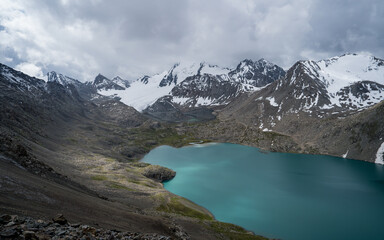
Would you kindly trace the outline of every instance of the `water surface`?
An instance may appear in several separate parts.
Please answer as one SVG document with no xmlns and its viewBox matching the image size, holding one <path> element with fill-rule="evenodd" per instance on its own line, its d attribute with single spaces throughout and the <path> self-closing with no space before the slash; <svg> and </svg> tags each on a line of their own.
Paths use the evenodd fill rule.
<svg viewBox="0 0 384 240">
<path fill-rule="evenodd" d="M 206 208 L 212 212 L 218 220 L 237 224 L 266 237 L 288 240 L 309 240 L 339 239 L 358 240 L 364 239 L 377 240 L 384 240 L 384 168 L 380 165 L 328 156 L 296 154 L 263 152 L 256 148 L 233 144 L 210 144 L 208 145 L 196 145 L 177 149 L 167 146 L 162 146 L 153 150 L 144 157 L 143 161 L 168 167 L 175 170 L 177 174 L 174 179 L 164 184 L 165 188 L 178 195 L 185 197 Z"/>
</svg>

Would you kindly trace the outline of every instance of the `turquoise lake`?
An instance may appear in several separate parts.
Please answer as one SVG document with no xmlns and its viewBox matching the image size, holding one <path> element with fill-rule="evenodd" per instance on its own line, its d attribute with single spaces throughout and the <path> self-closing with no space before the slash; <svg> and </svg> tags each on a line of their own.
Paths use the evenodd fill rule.
<svg viewBox="0 0 384 240">
<path fill-rule="evenodd" d="M 174 179 L 164 184 L 165 188 L 178 195 L 185 197 L 206 208 L 213 213 L 217 220 L 236 224 L 254 232 L 259 235 L 286 240 L 324 240 L 337 239 L 360 240 L 364 239 L 375 240 L 384 240 L 384 167 L 375 164 L 328 156 L 265 152 L 257 148 L 233 144 L 219 144 L 194 145 L 177 149 L 167 146 L 160 146 L 153 150 L 144 157 L 143 162 L 165 166 L 176 171 L 177 175 Z"/>
</svg>

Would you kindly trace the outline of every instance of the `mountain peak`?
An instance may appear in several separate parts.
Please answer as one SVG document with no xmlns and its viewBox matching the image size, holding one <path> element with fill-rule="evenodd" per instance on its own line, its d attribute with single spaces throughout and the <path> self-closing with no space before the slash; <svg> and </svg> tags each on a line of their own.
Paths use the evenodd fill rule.
<svg viewBox="0 0 384 240">
<path fill-rule="evenodd" d="M 295 110 L 307 110 L 317 107 L 321 109 L 331 109 L 338 108 L 342 111 L 353 110 L 365 108 L 384 100 L 383 94 L 384 88 L 384 61 L 366 53 L 360 54 L 353 53 L 318 61 L 306 60 L 296 62 L 288 71 L 285 79 L 276 85 L 275 91 L 284 91 L 289 98 L 294 97 L 295 101 L 300 103 Z"/>
<path fill-rule="evenodd" d="M 95 77 L 95 81 L 97 79 L 109 79 L 100 73 Z"/>
<path fill-rule="evenodd" d="M 256 62 L 249 59 L 245 59 L 238 64 L 235 70 L 231 71 L 228 75 L 234 80 L 251 85 L 255 87 L 262 87 L 284 76 L 286 72 L 282 68 L 262 58 Z"/>
<path fill-rule="evenodd" d="M 67 86 L 71 84 L 74 85 L 76 85 L 80 84 L 80 80 L 79 82 L 78 80 L 64 75 L 55 71 L 51 71 L 46 74 L 47 76 L 47 81 L 50 82 L 55 82 L 60 84 L 64 86 Z"/>
<path fill-rule="evenodd" d="M 124 80 L 119 76 L 117 76 L 112 79 L 113 81 L 116 80 Z"/>
<path fill-rule="evenodd" d="M 253 65 L 254 63 L 255 62 L 251 59 L 245 59 L 241 61 L 240 64 L 241 64 L 244 63 L 242 64 Z"/>
<path fill-rule="evenodd" d="M 100 73 L 94 78 L 93 85 L 99 90 L 124 90 L 130 86 L 129 82 L 120 78 L 121 77 L 116 77 L 111 80 Z"/>
<path fill-rule="evenodd" d="M 52 71 L 50 72 L 49 72 L 45 75 L 47 75 L 47 78 L 48 82 L 59 82 L 59 77 L 57 73 L 58 72 Z"/>
</svg>

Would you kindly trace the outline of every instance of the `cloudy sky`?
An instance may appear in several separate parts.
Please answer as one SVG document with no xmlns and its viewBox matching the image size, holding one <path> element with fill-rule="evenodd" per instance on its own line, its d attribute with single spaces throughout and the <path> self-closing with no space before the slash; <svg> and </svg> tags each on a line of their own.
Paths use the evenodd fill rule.
<svg viewBox="0 0 384 240">
<path fill-rule="evenodd" d="M 132 80 L 144 74 L 150 75 L 169 69 L 174 63 L 182 61 L 191 62 L 205 61 L 227 67 L 235 67 L 238 62 L 246 58 L 254 59 L 265 58 L 285 68 L 289 68 L 298 59 L 310 59 L 317 60 L 343 54 L 347 52 L 369 52 L 377 57 L 384 58 L 384 0 L 378 0 L 200 0 L 31 0 L 0 0 L 0 62 L 35 76 L 40 76 L 49 71 L 55 70 L 83 81 L 93 79 L 99 71 L 109 77 L 119 76 Z"/>
</svg>

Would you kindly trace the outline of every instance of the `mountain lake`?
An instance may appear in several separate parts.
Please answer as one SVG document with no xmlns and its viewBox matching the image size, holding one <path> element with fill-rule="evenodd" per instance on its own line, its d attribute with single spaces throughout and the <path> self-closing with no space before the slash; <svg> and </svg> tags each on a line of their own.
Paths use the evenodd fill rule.
<svg viewBox="0 0 384 240">
<path fill-rule="evenodd" d="M 161 165 L 175 170 L 177 174 L 173 180 L 164 183 L 164 187 L 171 192 L 189 199 L 211 211 L 217 220 L 236 224 L 265 237 L 288 240 L 361 239 L 380 240 L 384 239 L 384 166 L 371 163 L 328 156 L 267 152 L 261 150 L 257 148 L 234 144 L 219 143 L 216 144 L 193 145 L 181 148 L 175 148 L 167 146 L 161 146 L 154 149 L 144 157 L 142 161 L 153 164 Z"/>
</svg>

